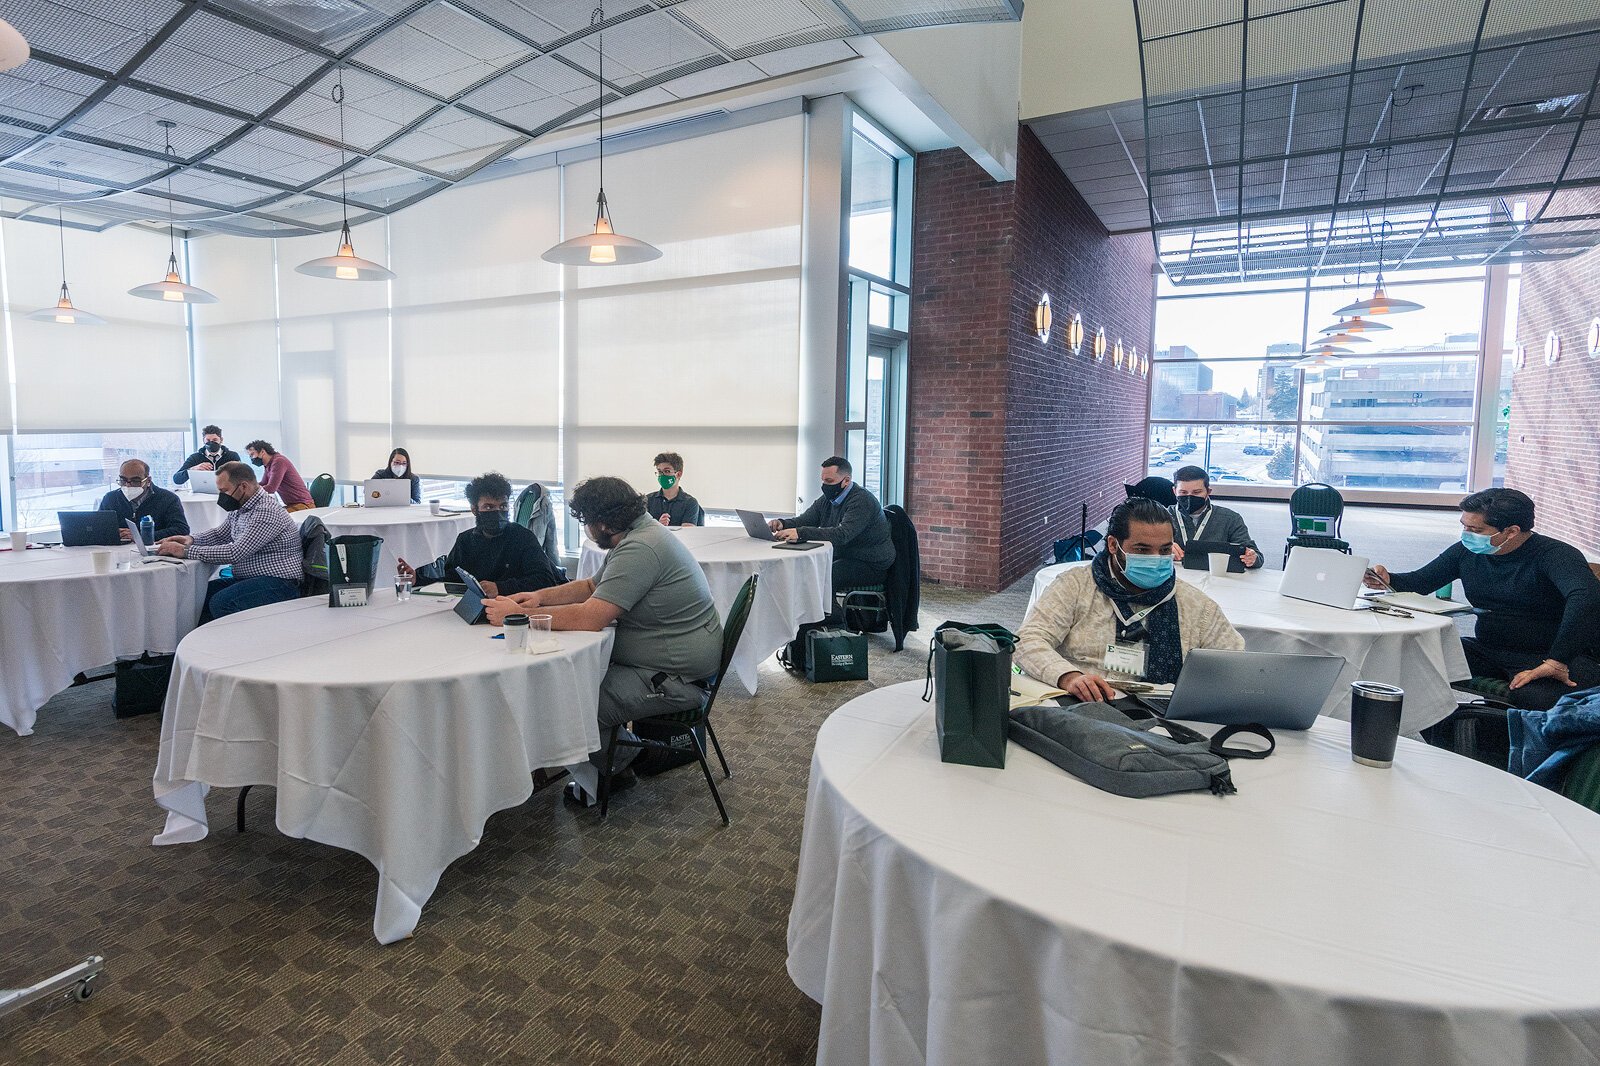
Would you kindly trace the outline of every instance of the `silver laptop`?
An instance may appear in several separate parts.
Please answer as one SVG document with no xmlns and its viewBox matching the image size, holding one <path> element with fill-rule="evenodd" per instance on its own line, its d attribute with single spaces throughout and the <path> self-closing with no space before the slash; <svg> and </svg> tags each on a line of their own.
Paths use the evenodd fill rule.
<svg viewBox="0 0 1600 1066">
<path fill-rule="evenodd" d="M 369 479 L 363 482 L 363 501 L 366 507 L 401 507 L 410 505 L 411 481 L 407 477 L 393 479 Z"/>
<path fill-rule="evenodd" d="M 1339 656 L 1197 649 L 1187 653 L 1170 699 L 1140 695 L 1139 700 L 1163 717 L 1223 725 L 1258 723 L 1273 729 L 1305 730 L 1313 724 L 1347 661 Z"/>
<path fill-rule="evenodd" d="M 189 476 L 190 489 L 193 493 L 218 494 L 215 471 L 204 471 L 191 469 Z"/>
<path fill-rule="evenodd" d="M 1355 610 L 1369 560 L 1365 557 L 1349 555 L 1333 549 L 1298 547 L 1291 551 L 1279 590 L 1282 595 L 1346 610 Z"/>
<path fill-rule="evenodd" d="M 178 559 L 158 554 L 154 545 L 144 544 L 135 521 L 125 519 L 123 523 L 132 536 L 131 547 L 142 557 L 142 561 L 146 563 L 154 562 L 179 563 Z"/>
<path fill-rule="evenodd" d="M 757 540 L 774 541 L 775 537 L 767 522 L 765 516 L 760 512 L 737 509 L 735 510 L 749 536 Z"/>
</svg>

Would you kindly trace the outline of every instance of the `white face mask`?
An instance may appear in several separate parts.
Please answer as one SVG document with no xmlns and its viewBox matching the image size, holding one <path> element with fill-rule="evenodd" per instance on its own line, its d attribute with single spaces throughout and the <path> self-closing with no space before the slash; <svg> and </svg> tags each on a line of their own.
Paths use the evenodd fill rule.
<svg viewBox="0 0 1600 1066">
<path fill-rule="evenodd" d="M 123 486 L 121 491 L 125 498 L 131 502 L 142 496 L 145 490 L 143 487 L 129 487 Z"/>
<path fill-rule="evenodd" d="M 397 477 L 402 477 L 406 476 L 408 467 L 404 464 L 392 463 L 390 467 L 391 473 Z"/>
</svg>

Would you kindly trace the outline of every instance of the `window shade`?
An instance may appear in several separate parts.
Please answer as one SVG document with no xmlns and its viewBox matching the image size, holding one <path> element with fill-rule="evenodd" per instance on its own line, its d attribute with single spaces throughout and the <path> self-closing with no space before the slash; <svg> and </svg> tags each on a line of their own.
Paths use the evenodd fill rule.
<svg viewBox="0 0 1600 1066">
<path fill-rule="evenodd" d="M 307 480 L 325 471 L 342 480 L 361 480 L 385 465 L 391 449 L 388 282 L 339 281 L 300 275 L 293 270 L 298 264 L 331 254 L 338 247 L 337 233 L 282 239 L 276 241 L 283 440 L 274 442 L 279 451 L 289 456 Z M 357 254 L 380 261 L 388 260 L 386 223 L 380 219 L 351 229 Z"/>
<path fill-rule="evenodd" d="M 793 511 L 796 498 L 803 120 L 797 116 L 624 153 L 606 160 L 606 188 L 618 232 L 650 242 L 666 253 L 655 262 L 625 267 L 567 268 L 568 483 L 601 474 L 620 475 L 642 489 L 652 481 L 651 459 L 659 451 L 678 451 L 685 459 L 684 487 L 708 507 Z M 591 229 L 598 168 L 593 161 L 564 167 L 567 236 Z"/>
<path fill-rule="evenodd" d="M 73 304 L 107 319 L 103 326 L 66 325 L 28 320 L 30 311 L 56 304 L 61 279 L 57 228 L 43 223 L 6 219 L 1 221 L 10 303 L 10 326 L 16 374 L 16 419 L 21 432 L 126 431 L 184 429 L 189 423 L 190 387 L 184 305 L 158 303 L 127 295 L 126 289 L 161 277 L 169 251 L 166 236 L 124 226 L 96 235 L 68 229 L 65 236 Z"/>
<path fill-rule="evenodd" d="M 196 240 L 189 247 L 194 277 L 219 298 L 218 304 L 196 305 L 193 310 L 195 328 L 197 420 L 200 425 L 215 423 L 223 430 L 225 442 L 243 455 L 243 446 L 253 439 L 283 440 L 280 410 L 273 240 L 267 239 L 217 236 Z"/>
<path fill-rule="evenodd" d="M 419 473 L 467 478 L 492 468 L 514 478 L 549 480 L 559 477 L 557 428 L 560 397 L 558 367 L 560 333 L 559 268 L 542 261 L 540 253 L 558 240 L 559 171 L 553 168 L 444 192 L 393 216 L 394 330 L 395 439 L 411 451 Z"/>
</svg>

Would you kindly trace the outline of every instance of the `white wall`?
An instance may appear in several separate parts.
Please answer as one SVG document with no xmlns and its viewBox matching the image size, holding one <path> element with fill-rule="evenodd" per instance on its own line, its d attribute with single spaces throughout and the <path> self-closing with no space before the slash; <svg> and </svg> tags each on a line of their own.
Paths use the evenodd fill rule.
<svg viewBox="0 0 1600 1066">
<path fill-rule="evenodd" d="M 875 39 L 895 62 L 884 69 L 890 80 L 952 140 L 999 181 L 1015 178 L 1019 101 L 1021 91 L 1023 24 L 1018 22 L 957 24 L 880 34 Z"/>
</svg>

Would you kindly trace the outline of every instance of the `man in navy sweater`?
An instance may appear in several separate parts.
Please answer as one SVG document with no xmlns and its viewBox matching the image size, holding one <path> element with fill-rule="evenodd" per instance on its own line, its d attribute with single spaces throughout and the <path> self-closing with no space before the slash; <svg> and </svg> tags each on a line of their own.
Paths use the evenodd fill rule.
<svg viewBox="0 0 1600 1066">
<path fill-rule="evenodd" d="M 1472 675 L 1509 680 L 1512 703 L 1528 709 L 1547 709 L 1569 691 L 1600 685 L 1600 666 L 1595 657 L 1600 641 L 1600 584 L 1579 549 L 1534 531 L 1534 502 L 1516 489 L 1492 488 L 1467 496 L 1460 504 L 1462 531 L 1460 540 L 1418 571 L 1391 575 L 1383 566 L 1374 566 L 1366 584 L 1377 589 L 1385 584 L 1397 591 L 1431 593 L 1461 579 L 1467 600 L 1480 610 L 1474 636 L 1461 640 Z"/>
<path fill-rule="evenodd" d="M 141 518 L 148 516 L 154 520 L 156 540 L 189 534 L 190 529 L 181 500 L 172 491 L 152 485 L 149 465 L 140 459 L 129 459 L 121 465 L 115 488 L 102 498 L 98 510 L 114 511 L 122 521 L 132 521 L 137 525 Z M 131 542 L 131 533 L 124 526 L 120 531 L 123 542 Z"/>
</svg>

